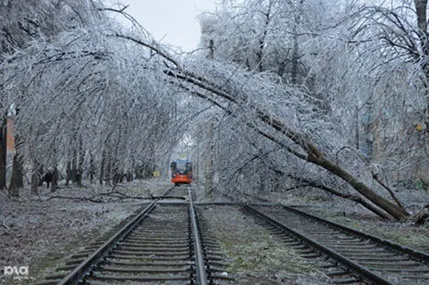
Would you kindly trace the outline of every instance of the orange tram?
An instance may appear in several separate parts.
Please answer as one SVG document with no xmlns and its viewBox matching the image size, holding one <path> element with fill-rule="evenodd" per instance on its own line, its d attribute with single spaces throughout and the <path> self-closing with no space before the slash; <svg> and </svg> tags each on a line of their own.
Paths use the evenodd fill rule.
<svg viewBox="0 0 429 285">
<path fill-rule="evenodd" d="M 192 163 L 186 160 L 175 160 L 170 164 L 172 177 L 171 182 L 175 184 L 177 186 L 181 184 L 191 184 L 192 182 Z"/>
</svg>

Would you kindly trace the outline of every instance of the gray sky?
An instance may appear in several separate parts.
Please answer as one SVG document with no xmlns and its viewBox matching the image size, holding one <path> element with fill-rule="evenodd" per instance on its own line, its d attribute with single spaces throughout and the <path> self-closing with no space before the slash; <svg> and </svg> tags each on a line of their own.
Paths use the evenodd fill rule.
<svg viewBox="0 0 429 285">
<path fill-rule="evenodd" d="M 197 48 L 199 42 L 200 32 L 199 22 L 197 18 L 198 14 L 204 11 L 210 11 L 214 10 L 214 6 L 215 0 L 119 0 L 119 2 L 129 6 L 126 11 L 131 15 L 157 40 L 162 40 L 161 43 L 174 45 L 179 47 L 185 51 L 190 51 Z"/>
</svg>

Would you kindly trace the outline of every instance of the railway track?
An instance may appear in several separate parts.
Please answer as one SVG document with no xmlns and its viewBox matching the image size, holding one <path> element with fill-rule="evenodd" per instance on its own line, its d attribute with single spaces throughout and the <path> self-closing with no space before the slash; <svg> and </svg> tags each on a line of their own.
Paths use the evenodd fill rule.
<svg viewBox="0 0 429 285">
<path fill-rule="evenodd" d="M 58 268 L 61 270 L 73 268 L 66 276 L 56 275 L 63 279 L 48 278 L 39 284 L 132 284 L 136 283 L 155 284 L 213 284 L 215 279 L 226 279 L 217 273 L 224 270 L 215 265 L 222 265 L 211 240 L 203 240 L 206 235 L 200 231 L 197 213 L 192 198 L 191 190 L 182 186 L 169 189 L 145 208 L 130 221 L 116 232 L 107 240 L 101 244 L 90 246 L 84 253 L 75 255 L 85 259 L 78 264 L 72 264 L 65 268 Z M 172 197 L 180 200 L 162 202 L 159 200 Z"/>
<path fill-rule="evenodd" d="M 139 283 L 152 284 L 223 284 L 222 280 L 231 280 L 225 268 L 229 265 L 223 262 L 223 253 L 216 240 L 210 232 L 210 228 L 201 216 L 202 206 L 211 204 L 219 206 L 226 205 L 235 205 L 245 209 L 246 213 L 257 217 L 272 234 L 282 239 L 285 244 L 293 248 L 302 256 L 320 268 L 338 284 L 429 284 L 429 255 L 359 232 L 288 207 L 264 203 L 251 206 L 233 203 L 193 203 L 192 192 L 185 187 L 176 187 L 168 190 L 108 238 L 87 246 L 84 252 L 75 254 L 70 262 L 58 269 L 62 272 L 55 276 L 49 277 L 44 284 L 135 284 Z"/>
<path fill-rule="evenodd" d="M 429 284 L 429 255 L 403 246 L 362 233 L 285 206 L 259 206 L 244 206 L 247 212 L 262 218 L 268 228 L 278 236 L 282 238 L 284 242 L 297 250 L 304 257 L 313 260 L 329 276 L 338 284 Z"/>
</svg>

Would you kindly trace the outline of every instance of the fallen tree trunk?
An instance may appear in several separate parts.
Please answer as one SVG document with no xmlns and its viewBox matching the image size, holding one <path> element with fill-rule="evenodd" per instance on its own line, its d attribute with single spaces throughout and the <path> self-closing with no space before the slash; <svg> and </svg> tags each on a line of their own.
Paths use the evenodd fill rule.
<svg viewBox="0 0 429 285">
<path fill-rule="evenodd" d="M 293 132 L 286 127 L 282 128 L 282 124 L 277 119 L 269 119 L 268 116 L 258 112 L 260 114 L 258 117 L 267 124 L 284 134 L 303 150 L 308 154 L 306 154 L 299 152 L 286 145 L 284 142 L 248 123 L 246 125 L 268 139 L 280 145 L 290 153 L 295 156 L 303 160 L 310 162 L 327 170 L 334 175 L 345 181 L 357 191 L 376 205 L 389 214 L 381 214 L 381 210 L 376 210 L 374 213 L 387 219 L 393 218 L 397 220 L 405 220 L 410 214 L 397 205 L 379 195 L 369 187 L 342 168 L 338 165 L 325 158 L 323 154 L 317 147 L 307 140 L 300 134 Z M 234 114 L 229 108 L 225 107 L 214 99 L 203 94 L 184 87 L 189 92 L 214 104 L 227 113 L 228 115 L 235 116 Z"/>
<path fill-rule="evenodd" d="M 356 195 L 348 194 L 340 192 L 332 188 L 317 182 L 304 178 L 300 177 L 298 178 L 291 175 L 287 175 L 288 177 L 293 179 L 297 181 L 305 182 L 308 186 L 317 188 L 325 191 L 338 197 L 355 202 L 361 205 L 370 211 L 376 214 L 380 217 L 388 220 L 392 218 L 383 211 L 369 203 L 360 197 Z"/>
<path fill-rule="evenodd" d="M 181 65 L 160 49 L 153 46 L 141 40 L 116 33 L 105 36 L 131 41 L 147 49 L 163 58 L 159 65 L 158 69 L 165 68 L 161 71 L 165 74 L 165 81 L 183 89 L 188 90 L 189 94 L 199 97 L 217 106 L 228 115 L 232 116 L 236 116 L 235 109 L 243 110 L 248 114 L 253 114 L 253 117 L 258 121 L 257 124 L 253 124 L 248 121 L 242 123 L 252 129 L 264 137 L 274 142 L 302 161 L 309 162 L 321 168 L 326 170 L 333 175 L 343 180 L 347 183 L 364 197 L 396 220 L 406 219 L 409 215 L 405 210 L 378 194 L 362 181 L 350 173 L 344 168 L 330 160 L 313 142 L 302 133 L 295 130 L 286 122 L 278 118 L 245 96 L 238 97 L 228 91 L 223 87 L 218 85 L 209 79 L 197 75 L 184 69 Z M 44 64 L 42 61 L 37 64 Z M 273 131 L 277 134 L 272 135 Z"/>
<path fill-rule="evenodd" d="M 385 212 L 375 206 L 367 201 L 363 199 L 359 196 L 341 192 L 316 181 L 302 177 L 298 177 L 284 172 L 285 171 L 280 170 L 269 165 L 264 162 L 263 158 L 271 152 L 266 152 L 260 155 L 256 155 L 239 168 L 235 173 L 236 174 L 240 172 L 247 165 L 251 162 L 258 159 L 269 169 L 277 174 L 281 176 L 285 176 L 299 183 L 305 183 L 299 187 L 308 187 L 308 186 L 320 189 L 333 195 L 350 201 L 355 202 L 384 219 L 391 220 L 392 217 Z M 287 190 L 297 189 L 298 187 L 293 187 Z"/>
</svg>

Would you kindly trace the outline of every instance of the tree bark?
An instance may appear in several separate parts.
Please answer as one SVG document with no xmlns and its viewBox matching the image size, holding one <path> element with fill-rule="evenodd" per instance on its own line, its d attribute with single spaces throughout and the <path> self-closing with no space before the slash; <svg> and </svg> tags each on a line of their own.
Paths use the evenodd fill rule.
<svg viewBox="0 0 429 285">
<path fill-rule="evenodd" d="M 213 141 L 214 125 L 212 121 L 208 122 L 207 135 L 207 139 L 209 143 L 206 151 L 205 164 L 205 188 L 206 196 L 210 198 L 212 197 L 214 173 L 213 162 L 214 150 Z"/>
<path fill-rule="evenodd" d="M 76 156 L 74 156 L 71 161 L 70 175 L 70 179 L 72 183 L 76 183 L 77 181 L 78 170 L 77 169 L 77 160 Z M 75 152 L 72 153 L 75 154 Z"/>
<path fill-rule="evenodd" d="M 77 160 L 78 161 L 77 166 L 77 180 L 76 180 L 78 187 L 82 187 L 83 171 L 83 165 L 85 157 L 85 153 L 83 149 L 83 145 L 82 138 L 80 138 L 79 141 L 79 148 Z"/>
<path fill-rule="evenodd" d="M 55 165 L 53 170 L 52 173 L 52 180 L 51 189 L 51 193 L 56 192 L 58 185 L 58 170 L 56 165 Z"/>
<path fill-rule="evenodd" d="M 271 12 L 272 4 L 270 0 L 269 4 L 268 9 L 266 13 L 264 13 L 265 19 L 264 26 L 264 30 L 259 40 L 258 50 L 255 52 L 257 57 L 257 65 L 259 73 L 264 71 L 264 65 L 263 63 L 265 51 L 264 53 L 266 39 L 268 32 L 268 27 L 270 23 L 271 19 Z"/>
<path fill-rule="evenodd" d="M 34 195 L 38 195 L 38 191 L 39 179 L 40 168 L 41 168 L 37 162 L 38 161 L 33 160 L 33 165 L 31 179 L 31 193 Z"/>
<path fill-rule="evenodd" d="M 93 183 L 95 171 L 95 168 L 94 161 L 92 153 L 90 155 L 90 165 L 89 169 L 90 173 L 89 172 L 90 179 L 90 183 Z"/>
<path fill-rule="evenodd" d="M 102 185 L 103 185 L 104 178 L 105 172 L 105 163 L 106 151 L 104 150 L 103 149 L 101 163 L 100 163 L 99 180 L 99 184 Z"/>
<path fill-rule="evenodd" d="M 429 93 L 429 61 L 428 63 L 429 55 L 429 43 L 427 27 L 427 0 L 415 0 L 416 13 L 417 19 L 418 33 L 420 46 L 422 54 L 418 60 L 421 68 L 424 75 L 425 81 L 423 83 L 426 88 L 425 92 L 427 97 Z M 426 124 L 429 128 L 429 102 L 426 102 Z M 420 50 L 416 50 L 416 54 L 420 54 Z"/>
<path fill-rule="evenodd" d="M 301 23 L 302 5 L 304 1 L 305 0 L 300 0 L 299 4 L 298 2 L 299 7 L 296 7 L 296 10 L 294 14 L 293 33 L 294 33 L 293 38 L 293 47 L 292 62 L 291 81 L 293 85 L 294 85 L 298 84 L 299 64 L 300 64 L 299 59 L 300 59 L 299 44 L 299 35 L 298 30 L 299 26 Z"/>
<path fill-rule="evenodd" d="M 23 173 L 22 168 L 23 160 L 18 148 L 17 147 L 13 160 L 13 166 L 9 189 L 9 195 L 12 196 L 19 197 L 19 189 L 24 187 L 23 186 Z"/>
<path fill-rule="evenodd" d="M 339 166 L 326 159 L 322 156 L 317 157 L 313 155 L 309 155 L 307 160 L 318 165 L 322 167 L 338 177 L 342 179 L 352 186 L 354 189 L 367 198 L 372 202 L 384 210 L 396 219 L 401 220 L 407 218 L 410 214 L 400 207 L 390 202 L 386 199 L 376 193 L 370 188 L 366 185 L 357 179 L 345 170 Z"/>
<path fill-rule="evenodd" d="M 382 218 L 385 219 L 389 220 L 392 218 L 384 212 L 377 208 L 372 205 L 360 197 L 355 195 L 347 194 L 340 192 L 330 187 L 324 185 L 315 181 L 311 181 L 311 180 L 300 177 L 296 177 L 291 175 L 286 175 L 286 176 L 295 180 L 296 181 L 305 182 L 309 186 L 317 188 L 339 197 L 345 199 L 355 202 L 361 205 L 370 211 L 376 214 Z"/>
<path fill-rule="evenodd" d="M 307 186 L 317 188 L 339 197 L 345 199 L 355 202 L 361 205 L 370 211 L 374 213 L 380 217 L 387 220 L 391 220 L 391 216 L 385 212 L 373 205 L 369 203 L 360 196 L 344 193 L 343 193 L 316 181 L 302 177 L 300 177 L 286 173 L 281 170 L 275 168 L 271 165 L 265 163 L 262 158 L 261 161 L 267 168 L 271 170 L 275 173 L 280 176 L 285 176 L 299 183 L 303 183 Z M 261 159 L 261 155 L 252 159 Z"/>
<path fill-rule="evenodd" d="M 71 178 L 71 163 L 69 162 L 67 162 L 66 171 L 66 181 L 65 186 L 69 186 L 69 185 Z"/>
<path fill-rule="evenodd" d="M 106 184 L 111 185 L 112 171 L 112 167 L 111 158 L 109 154 L 106 158 L 106 160 L 105 165 L 106 163 L 105 171 L 104 180 Z"/>
<path fill-rule="evenodd" d="M 419 31 L 418 30 L 421 45 L 423 53 L 426 57 L 429 53 L 428 47 L 428 43 L 427 20 L 427 0 L 415 0 L 416 13 L 417 17 L 417 23 Z M 427 68 L 427 63 L 425 63 Z"/>
<path fill-rule="evenodd" d="M 128 170 L 126 174 L 126 178 L 127 182 L 132 182 L 133 180 L 133 175 L 132 171 Z"/>
<path fill-rule="evenodd" d="M 6 181 L 7 159 L 7 119 L 5 115 L 4 117 L 0 119 L 0 172 L 0 190 L 5 189 L 6 187 Z"/>
</svg>

